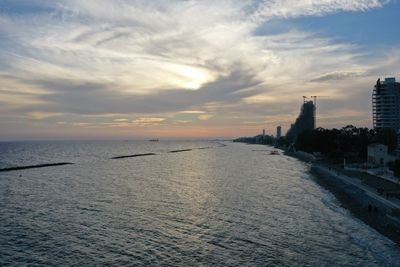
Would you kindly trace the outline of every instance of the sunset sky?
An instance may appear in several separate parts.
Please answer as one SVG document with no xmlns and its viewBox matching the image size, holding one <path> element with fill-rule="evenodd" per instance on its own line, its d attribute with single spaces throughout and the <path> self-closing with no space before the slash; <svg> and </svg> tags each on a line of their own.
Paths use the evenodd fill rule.
<svg viewBox="0 0 400 267">
<path fill-rule="evenodd" d="M 371 127 L 371 94 L 374 83 L 380 77 L 395 77 L 400 81 L 400 1 L 361 0 L 357 1 L 339 0 L 198 0 L 90 0 L 0 0 L 0 140 L 27 139 L 71 139 L 210 138 L 252 136 L 265 129 L 272 134 L 280 123 L 285 131 L 298 115 L 303 96 L 319 95 L 317 126 L 328 127 L 340 127 L 349 124 Z"/>
</svg>

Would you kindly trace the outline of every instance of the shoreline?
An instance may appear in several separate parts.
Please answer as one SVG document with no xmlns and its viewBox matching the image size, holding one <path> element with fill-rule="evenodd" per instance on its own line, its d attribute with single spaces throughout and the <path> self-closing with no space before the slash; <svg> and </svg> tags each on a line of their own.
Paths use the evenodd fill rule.
<svg viewBox="0 0 400 267">
<path fill-rule="evenodd" d="M 337 176 L 342 174 L 334 175 L 331 170 L 326 170 L 323 164 L 314 162 L 312 159 L 303 153 L 299 154 L 291 152 L 285 152 L 285 155 L 298 159 L 304 162 L 311 163 L 310 172 L 315 178 L 316 183 L 333 194 L 337 199 L 342 207 L 349 211 L 352 215 L 392 241 L 400 247 L 400 222 L 393 218 L 390 214 L 393 210 L 391 207 L 379 200 L 379 196 L 377 195 L 370 194 L 370 192 L 365 192 L 358 187 L 344 181 L 344 179 L 339 179 Z M 369 210 L 369 205 L 372 208 Z"/>
</svg>

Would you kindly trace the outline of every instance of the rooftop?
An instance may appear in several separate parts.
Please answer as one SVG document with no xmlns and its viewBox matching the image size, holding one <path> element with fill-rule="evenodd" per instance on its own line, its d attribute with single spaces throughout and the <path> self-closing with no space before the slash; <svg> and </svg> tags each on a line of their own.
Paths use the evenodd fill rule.
<svg viewBox="0 0 400 267">
<path fill-rule="evenodd" d="M 384 83 L 395 83 L 396 81 L 395 77 L 388 77 L 387 79 L 386 77 Z"/>
</svg>

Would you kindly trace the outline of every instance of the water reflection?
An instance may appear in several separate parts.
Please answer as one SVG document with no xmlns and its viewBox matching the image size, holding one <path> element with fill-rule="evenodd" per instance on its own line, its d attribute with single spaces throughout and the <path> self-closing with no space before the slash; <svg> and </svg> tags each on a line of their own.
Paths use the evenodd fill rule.
<svg viewBox="0 0 400 267">
<path fill-rule="evenodd" d="M 248 265 L 293 266 L 300 265 L 323 266 L 373 266 L 396 265 L 400 254 L 398 248 L 388 240 L 348 214 L 329 193 L 319 187 L 308 174 L 306 165 L 294 159 L 283 156 L 269 155 L 268 151 L 253 151 L 256 147 L 229 143 L 225 148 L 208 142 L 182 143 L 178 142 L 122 143 L 85 143 L 87 155 L 82 149 L 76 165 L 0 174 L 0 234 L 3 238 L 0 242 L 0 266 L 9 263 L 49 265 L 61 264 L 66 265 L 159 265 L 190 266 L 199 265 L 244 266 Z M 62 145 L 50 145 L 46 148 L 41 147 L 39 151 L 50 151 L 51 158 L 63 161 L 76 155 L 70 144 L 66 145 L 61 156 L 51 149 L 61 149 Z M 156 151 L 157 156 L 112 160 L 108 160 L 111 156 L 137 154 Z M 23 151 L 22 161 L 36 156 L 37 152 L 32 144 L 29 149 Z M 192 150 L 181 153 L 166 153 L 173 150 L 208 146 L 213 149 Z M 45 152 L 37 161 L 47 157 Z"/>
</svg>

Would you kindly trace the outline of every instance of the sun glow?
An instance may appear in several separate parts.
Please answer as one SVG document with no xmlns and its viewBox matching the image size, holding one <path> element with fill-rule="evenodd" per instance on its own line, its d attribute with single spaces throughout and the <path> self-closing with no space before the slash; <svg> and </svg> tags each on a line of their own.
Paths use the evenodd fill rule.
<svg viewBox="0 0 400 267">
<path fill-rule="evenodd" d="M 186 66 L 182 65 L 180 66 L 176 66 L 176 71 L 178 75 L 179 79 L 178 85 L 183 88 L 185 89 L 196 90 L 202 87 L 204 84 L 213 80 L 213 75 L 207 71 L 202 69 L 189 66 Z"/>
</svg>

